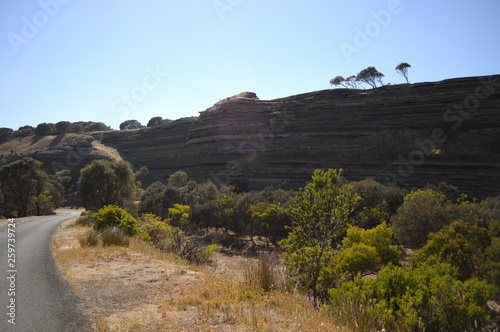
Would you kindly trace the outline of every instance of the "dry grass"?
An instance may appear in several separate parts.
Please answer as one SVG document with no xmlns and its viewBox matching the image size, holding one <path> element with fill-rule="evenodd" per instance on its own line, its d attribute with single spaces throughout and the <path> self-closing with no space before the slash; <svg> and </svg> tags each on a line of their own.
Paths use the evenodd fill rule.
<svg viewBox="0 0 500 332">
<path fill-rule="evenodd" d="M 38 152 L 45 153 L 51 150 L 66 150 L 67 146 L 76 145 L 82 140 L 89 138 L 90 135 L 69 133 L 64 135 L 35 136 L 30 136 L 16 139 L 0 144 L 0 155 L 9 156 L 12 149 L 15 153 L 19 153 L 25 155 L 30 155 Z M 119 153 L 115 148 L 107 146 L 96 140 L 91 143 L 93 149 L 91 153 L 101 155 L 114 160 L 122 160 L 122 159 Z"/>
<path fill-rule="evenodd" d="M 84 235 L 90 228 L 77 226 L 68 227 L 67 223 L 56 232 L 53 241 L 53 250 L 66 278 L 84 302 L 87 316 L 91 319 L 94 331 L 298 331 L 337 331 L 335 323 L 330 316 L 313 308 L 308 301 L 296 295 L 289 293 L 282 287 L 265 293 L 259 285 L 251 286 L 244 281 L 243 273 L 245 264 L 249 267 L 248 260 L 238 256 L 227 256 L 216 252 L 217 267 L 196 268 L 179 261 L 172 256 L 159 251 L 138 239 L 132 239 L 129 247 L 104 247 L 100 245 L 93 247 L 81 247 L 78 242 L 78 237 Z"/>
</svg>

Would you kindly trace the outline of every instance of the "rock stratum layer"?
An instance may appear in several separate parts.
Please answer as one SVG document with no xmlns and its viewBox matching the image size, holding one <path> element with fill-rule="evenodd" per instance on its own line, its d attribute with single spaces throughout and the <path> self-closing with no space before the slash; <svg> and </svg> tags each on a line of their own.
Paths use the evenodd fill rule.
<svg viewBox="0 0 500 332">
<path fill-rule="evenodd" d="M 297 189 L 309 180 L 314 169 L 343 168 L 345 177 L 350 180 L 372 178 L 383 183 L 411 188 L 421 187 L 429 183 L 447 182 L 468 193 L 482 197 L 500 195 L 500 74 L 492 76 L 460 78 L 428 83 L 390 85 L 370 90 L 332 89 L 307 93 L 269 101 L 259 100 L 251 93 L 242 94 L 219 102 L 196 117 L 180 119 L 157 127 L 134 130 L 94 133 L 93 152 L 85 158 L 92 161 L 100 146 L 117 152 L 136 167 L 146 166 L 157 179 L 165 179 L 176 171 L 184 169 L 192 179 L 199 181 L 210 180 L 220 185 L 235 184 L 242 190 L 258 190 L 270 186 Z M 83 167 L 86 162 L 80 162 L 75 168 Z"/>
<path fill-rule="evenodd" d="M 270 101 L 257 100 L 248 94 L 227 99 L 200 113 L 200 117 L 181 119 L 159 127 L 128 131 L 102 133 L 102 142 L 117 149 L 136 166 L 144 165 L 164 179 L 177 170 L 184 170 L 197 181 L 210 180 L 219 184 L 235 184 L 243 190 L 258 190 L 270 185 L 275 187 L 294 188 L 302 186 L 309 180 L 314 169 L 343 168 L 347 179 L 357 180 L 369 177 L 387 184 L 395 184 L 407 187 L 420 187 L 428 183 L 448 182 L 467 192 L 494 195 L 500 194 L 500 76 L 460 78 L 437 82 L 386 86 L 371 90 L 333 89 L 313 92 Z"/>
</svg>

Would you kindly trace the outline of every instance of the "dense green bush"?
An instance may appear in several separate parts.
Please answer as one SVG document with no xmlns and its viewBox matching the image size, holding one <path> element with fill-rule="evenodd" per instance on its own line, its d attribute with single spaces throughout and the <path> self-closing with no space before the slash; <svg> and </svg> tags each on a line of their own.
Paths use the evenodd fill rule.
<svg viewBox="0 0 500 332">
<path fill-rule="evenodd" d="M 19 138 L 24 137 L 31 136 L 35 135 L 35 128 L 31 126 L 27 125 L 19 128 L 17 129 L 19 130 L 14 131 L 12 135 L 13 138 Z"/>
<path fill-rule="evenodd" d="M 251 215 L 252 224 L 254 224 L 255 234 L 268 237 L 273 244 L 277 245 L 278 241 L 284 239 L 288 234 L 288 228 L 291 224 L 291 221 L 285 209 L 279 204 L 264 202 L 260 202 L 250 206 L 247 212 Z"/>
<path fill-rule="evenodd" d="M 70 122 L 66 121 L 60 121 L 55 124 L 55 128 L 57 133 L 59 134 L 63 134 L 68 133 L 71 131 L 72 125 Z"/>
<path fill-rule="evenodd" d="M 179 189 L 169 186 L 164 185 L 160 182 L 156 182 L 151 185 L 143 192 L 139 206 L 139 214 L 146 214 L 148 213 L 157 215 L 163 218 L 168 218 L 168 209 L 173 207 L 173 205 L 177 203 L 181 203 L 182 199 L 181 193 Z"/>
<path fill-rule="evenodd" d="M 137 234 L 137 220 L 131 215 L 123 209 L 117 206 L 113 205 L 106 205 L 97 212 L 92 217 L 94 221 L 93 225 L 94 229 L 99 230 L 110 227 L 120 227 L 126 234 L 131 236 Z"/>
<path fill-rule="evenodd" d="M 363 276 L 377 271 L 382 267 L 388 264 L 398 265 L 402 254 L 401 251 L 392 245 L 393 232 L 385 222 L 372 229 L 368 230 L 353 226 L 347 230 L 347 234 L 343 241 L 340 252 L 337 257 L 336 269 L 339 273 L 353 277 L 359 274 Z"/>
<path fill-rule="evenodd" d="M 0 129 L 0 144 L 6 141 L 8 141 L 12 138 L 13 134 L 13 129 L 4 127 L 3 127 L 1 128 Z"/>
<path fill-rule="evenodd" d="M 377 253 L 376 248 L 363 243 L 354 243 L 353 245 L 346 248 L 341 251 L 336 260 L 336 269 L 339 274 L 346 275 L 353 277 L 357 275 L 364 276 L 375 272 L 379 267 L 381 263 L 380 257 Z"/>
<path fill-rule="evenodd" d="M 331 304 L 330 310 L 334 315 L 345 314 L 350 301 L 357 300 L 358 307 L 352 316 L 360 312 L 367 313 L 375 330 L 393 330 L 397 328 L 407 331 L 419 331 L 424 329 L 428 331 L 481 331 L 488 323 L 489 319 L 487 302 L 491 294 L 492 287 L 486 283 L 475 278 L 464 281 L 457 280 L 457 269 L 446 263 L 437 264 L 423 264 L 411 269 L 406 269 L 390 265 L 379 272 L 376 279 L 364 280 L 359 277 L 352 281 L 344 283 L 338 288 L 334 288 L 329 291 Z M 344 317 L 338 317 L 348 324 L 357 325 L 356 319 L 349 321 Z"/>
<path fill-rule="evenodd" d="M 162 122 L 163 120 L 161 116 L 155 116 L 150 119 L 147 124 L 147 127 L 152 127 L 159 126 Z"/>
<path fill-rule="evenodd" d="M 491 239 L 491 243 L 485 252 L 487 260 L 485 266 L 485 277 L 495 288 L 494 293 L 496 298 L 500 298 L 500 220 L 492 220 L 489 227 L 489 235 Z"/>
<path fill-rule="evenodd" d="M 394 214 L 401 204 L 402 204 L 407 191 L 401 188 L 386 186 L 372 179 L 365 179 L 365 180 L 350 182 L 353 187 L 353 191 L 357 193 L 361 198 L 357 212 L 363 208 L 373 208 L 381 205 L 384 201 L 386 205 L 385 210 L 388 214 Z M 376 224 L 371 227 L 377 226 Z"/>
<path fill-rule="evenodd" d="M 451 213 L 452 207 L 452 203 L 446 199 L 445 195 L 431 189 L 415 191 L 409 194 L 405 197 L 404 202 L 398 209 L 396 214 L 392 216 L 391 221 L 395 237 L 399 243 L 414 248 L 418 248 L 424 245 L 427 239 L 427 235 L 432 232 L 436 232 L 453 220 L 454 216 Z"/>
<path fill-rule="evenodd" d="M 55 135 L 56 133 L 56 128 L 54 124 L 50 123 L 40 123 L 35 129 L 35 135 L 40 136 Z"/>
<path fill-rule="evenodd" d="M 419 248 L 425 244 L 429 233 L 438 231 L 443 227 L 455 220 L 462 220 L 472 225 L 486 228 L 493 219 L 500 214 L 500 207 L 494 197 L 484 201 L 480 201 L 476 199 L 471 199 L 465 194 L 458 194 L 452 186 L 442 184 L 436 188 L 440 190 L 431 189 L 414 191 L 405 197 L 404 202 L 395 215 L 391 217 L 392 226 L 395 236 L 399 243 L 415 248 Z M 452 202 L 448 197 L 456 198 Z"/>
<path fill-rule="evenodd" d="M 450 264 L 458 268 L 458 279 L 465 280 L 474 277 L 482 277 L 484 271 L 486 259 L 485 249 L 492 243 L 486 229 L 471 225 L 462 221 L 455 221 L 435 233 L 430 233 L 428 241 L 423 248 L 417 251 L 410 259 L 412 263 L 418 265 L 430 261 L 436 261 Z"/>
</svg>

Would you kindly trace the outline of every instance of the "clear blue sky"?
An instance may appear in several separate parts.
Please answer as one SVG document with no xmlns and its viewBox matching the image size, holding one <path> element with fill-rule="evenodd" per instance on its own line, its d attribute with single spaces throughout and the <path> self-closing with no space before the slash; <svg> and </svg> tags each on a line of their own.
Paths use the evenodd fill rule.
<svg viewBox="0 0 500 332">
<path fill-rule="evenodd" d="M 369 66 L 374 66 L 385 74 L 384 83 L 401 83 L 404 79 L 393 70 L 401 62 L 411 63 L 410 78 L 411 82 L 434 81 L 450 78 L 479 75 L 500 74 L 500 1 L 496 0 L 312 0 L 146 0 L 142 1 L 62 0 L 9 0 L 0 2 L 0 127 L 17 128 L 24 125 L 35 126 L 41 122 L 76 121 L 102 121 L 116 129 L 125 120 L 136 119 L 145 125 L 152 116 L 173 119 L 196 115 L 221 99 L 245 91 L 255 92 L 262 99 L 272 99 L 329 88 L 329 80 L 337 75 L 350 76 Z"/>
</svg>

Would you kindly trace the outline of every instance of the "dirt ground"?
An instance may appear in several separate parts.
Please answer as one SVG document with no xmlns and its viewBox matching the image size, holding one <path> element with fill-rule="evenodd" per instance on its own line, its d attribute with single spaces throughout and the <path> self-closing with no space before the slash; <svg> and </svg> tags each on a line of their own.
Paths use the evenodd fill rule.
<svg viewBox="0 0 500 332">
<path fill-rule="evenodd" d="M 243 266 L 249 259 L 235 255 L 227 255 L 216 251 L 213 266 L 199 268 L 183 262 L 168 254 L 161 252 L 138 239 L 132 239 L 129 247 L 81 247 L 77 239 L 88 231 L 87 227 L 73 226 L 75 219 L 62 223 L 53 238 L 53 251 L 63 274 L 83 301 L 82 309 L 92 323 L 93 331 L 297 331 L 336 331 L 337 329 L 330 320 L 298 298 L 285 292 L 262 293 L 243 286 Z"/>
</svg>

